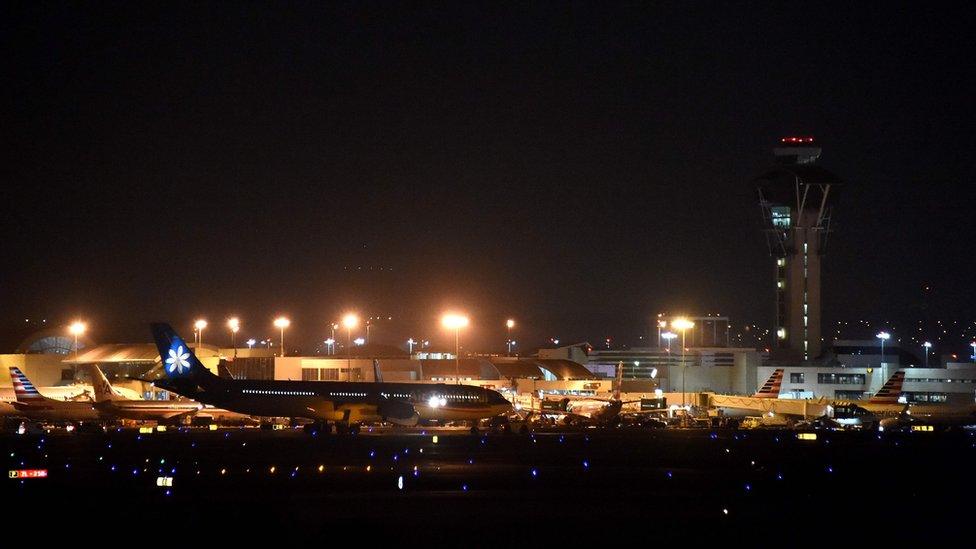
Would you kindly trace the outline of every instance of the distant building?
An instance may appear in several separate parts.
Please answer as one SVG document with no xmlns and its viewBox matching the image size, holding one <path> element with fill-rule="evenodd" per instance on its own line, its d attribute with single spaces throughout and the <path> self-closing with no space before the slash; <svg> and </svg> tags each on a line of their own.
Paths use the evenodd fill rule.
<svg viewBox="0 0 976 549">
<path fill-rule="evenodd" d="M 842 400 L 866 400 L 876 393 L 890 376 L 900 370 L 906 372 L 902 393 L 905 402 L 962 404 L 973 404 L 976 400 L 976 363 L 950 363 L 944 368 L 899 367 L 890 362 L 886 370 L 876 366 L 835 367 L 807 366 L 785 367 L 781 396 L 792 396 L 796 398 L 824 398 Z M 764 366 L 759 368 L 759 378 L 765 378 L 772 374 L 775 366 Z"/>
<path fill-rule="evenodd" d="M 587 342 L 553 349 L 540 349 L 538 357 L 546 359 L 563 359 L 581 363 L 592 373 L 603 378 L 611 378 L 615 376 L 618 365 L 623 364 L 624 391 L 645 392 L 658 388 L 666 392 L 682 391 L 682 381 L 685 392 L 696 392 L 709 391 L 740 394 L 754 392 L 757 385 L 756 372 L 760 364 L 760 353 L 754 349 L 726 347 L 689 347 L 682 356 L 680 343 L 673 345 L 670 353 L 666 347 L 638 347 L 626 349 L 593 349 Z"/>
<path fill-rule="evenodd" d="M 300 379 L 308 381 L 375 381 L 374 362 L 385 382 L 421 382 L 462 383 L 487 387 L 492 389 L 531 392 L 591 394 L 611 391 L 611 380 L 600 378 L 581 365 L 570 360 L 498 357 L 463 358 L 456 362 L 452 359 L 373 358 L 275 357 L 274 362 L 273 379 Z"/>
<path fill-rule="evenodd" d="M 716 315 L 696 316 L 670 316 L 661 314 L 657 318 L 657 346 L 662 347 L 668 347 L 668 342 L 662 337 L 667 331 L 676 332 L 671 326 L 673 320 L 680 318 L 691 321 L 694 325 L 685 332 L 685 345 L 689 347 L 730 347 L 730 331 L 731 327 L 729 317 Z M 672 348 L 677 348 L 681 341 L 680 333 L 672 343 Z"/>
<path fill-rule="evenodd" d="M 914 354 L 902 349 L 900 344 L 893 339 L 884 343 L 884 354 L 882 358 L 881 339 L 873 340 L 834 340 L 831 349 L 839 365 L 843 367 L 881 367 L 883 362 L 889 366 L 897 367 L 902 365 L 921 366 L 921 362 Z"/>
</svg>

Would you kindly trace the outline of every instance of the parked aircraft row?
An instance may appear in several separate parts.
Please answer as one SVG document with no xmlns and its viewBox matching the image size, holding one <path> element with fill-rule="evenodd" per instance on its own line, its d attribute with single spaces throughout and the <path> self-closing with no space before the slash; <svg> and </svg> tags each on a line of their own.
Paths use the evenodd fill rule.
<svg viewBox="0 0 976 549">
<path fill-rule="evenodd" d="M 11 367 L 10 374 L 16 399 L 0 407 L 0 416 L 22 416 L 32 420 L 58 422 L 76 422 L 123 419 L 179 422 L 183 417 L 205 417 L 217 421 L 242 421 L 248 419 L 244 416 L 191 401 L 150 401 L 130 398 L 116 387 L 112 387 L 98 366 L 90 366 L 93 385 L 93 399 L 60 400 L 43 395 L 19 368 Z"/>
<path fill-rule="evenodd" d="M 438 383 L 385 383 L 377 367 L 377 381 L 372 383 L 257 380 L 234 380 L 225 368 L 220 369 L 220 375 L 214 375 L 201 364 L 191 349 L 167 324 L 154 324 L 153 335 L 163 361 L 163 377 L 153 381 L 154 385 L 191 400 L 150 401 L 127 398 L 111 385 L 97 366 L 90 366 L 94 397 L 90 400 L 62 401 L 44 396 L 18 367 L 9 368 L 16 398 L 4 415 L 20 415 L 35 420 L 58 421 L 91 421 L 117 418 L 136 420 L 173 421 L 200 416 L 225 419 L 285 417 L 311 420 L 324 428 L 334 423 L 339 431 L 356 431 L 360 422 L 386 421 L 402 425 L 415 425 L 421 420 L 456 421 L 476 421 L 504 414 L 512 406 L 499 392 L 479 387 Z"/>
<path fill-rule="evenodd" d="M 381 421 L 408 426 L 416 425 L 420 420 L 463 421 L 475 422 L 511 411 L 511 403 L 495 390 L 461 384 L 427 383 L 401 383 L 383 382 L 381 373 L 374 362 L 376 382 L 253 380 L 237 380 L 215 375 L 202 365 L 188 345 L 168 324 L 152 324 L 152 333 L 160 355 L 163 359 L 163 377 L 154 381 L 155 386 L 202 403 L 253 416 L 299 418 L 311 420 L 323 427 L 336 426 L 339 431 L 358 430 L 360 423 Z"/>
<path fill-rule="evenodd" d="M 713 397 L 713 403 L 727 415 L 743 415 L 772 413 L 800 418 L 825 416 L 842 425 L 877 426 L 882 429 L 901 427 L 922 421 L 930 425 L 976 425 L 976 405 L 928 405 L 900 402 L 905 375 L 904 371 L 896 371 L 875 395 L 864 401 L 832 400 L 823 398 L 811 401 L 779 399 L 779 391 L 784 373 L 784 369 L 776 369 L 760 390 L 751 397 Z"/>
<path fill-rule="evenodd" d="M 92 365 L 94 401 L 62 401 L 43 396 L 17 367 L 10 368 L 16 398 L 11 412 L 35 419 L 78 421 L 117 418 L 140 420 L 172 421 L 194 416 L 281 417 L 310 420 L 323 428 L 334 426 L 340 431 L 356 431 L 361 422 L 387 422 L 409 426 L 425 420 L 473 422 L 502 415 L 512 410 L 511 404 L 498 392 L 480 387 L 439 383 L 386 383 L 376 364 L 376 382 L 234 380 L 224 367 L 217 376 L 202 365 L 186 342 L 168 324 L 152 324 L 152 334 L 163 362 L 162 376 L 151 382 L 156 386 L 192 400 L 150 401 L 129 399 L 112 387 L 100 369 Z M 895 426 L 915 418 L 955 424 L 976 423 L 976 406 L 909 405 L 898 402 L 905 376 L 903 371 L 896 372 L 875 396 L 866 401 L 840 401 L 832 400 L 798 401 L 778 398 L 785 370 L 778 368 L 752 397 L 713 396 L 712 405 L 729 416 L 774 413 L 796 417 L 832 416 L 841 423 L 867 425 Z M 581 424 L 606 425 L 618 418 L 625 402 L 620 399 L 620 372 L 611 399 L 586 398 L 568 403 L 562 414 Z"/>
</svg>

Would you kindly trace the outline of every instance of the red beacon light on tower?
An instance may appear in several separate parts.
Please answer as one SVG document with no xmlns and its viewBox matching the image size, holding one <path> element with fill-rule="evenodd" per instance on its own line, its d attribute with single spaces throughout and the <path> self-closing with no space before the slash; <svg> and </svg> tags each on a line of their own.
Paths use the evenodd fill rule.
<svg viewBox="0 0 976 549">
<path fill-rule="evenodd" d="M 821 150 L 820 147 L 812 136 L 788 136 L 780 138 L 780 143 L 774 150 L 774 155 L 779 158 L 781 163 L 794 164 L 807 164 L 815 162 L 819 158 Z"/>
</svg>

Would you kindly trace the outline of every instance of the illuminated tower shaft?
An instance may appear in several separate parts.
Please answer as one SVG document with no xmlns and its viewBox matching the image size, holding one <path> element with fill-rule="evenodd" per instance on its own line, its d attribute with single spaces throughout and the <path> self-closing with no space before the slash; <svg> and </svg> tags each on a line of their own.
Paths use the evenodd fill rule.
<svg viewBox="0 0 976 549">
<path fill-rule="evenodd" d="M 821 259 L 825 252 L 830 219 L 831 202 L 835 193 L 832 189 L 840 179 L 815 164 L 822 150 L 808 137 L 789 137 L 781 140 L 781 146 L 774 149 L 778 164 L 755 180 L 759 196 L 769 251 L 774 260 L 775 308 L 772 353 L 774 360 L 808 360 L 820 356 L 822 349 L 821 316 Z"/>
</svg>

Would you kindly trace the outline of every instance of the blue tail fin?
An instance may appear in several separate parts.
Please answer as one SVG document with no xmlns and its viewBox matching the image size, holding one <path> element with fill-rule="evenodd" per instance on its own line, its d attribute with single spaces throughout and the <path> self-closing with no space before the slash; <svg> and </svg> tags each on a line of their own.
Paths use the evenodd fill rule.
<svg viewBox="0 0 976 549">
<path fill-rule="evenodd" d="M 168 378 L 186 378 L 204 376 L 212 373 L 204 367 L 184 340 L 167 323 L 152 323 L 151 328 L 154 339 L 162 361 L 164 372 Z"/>
</svg>

